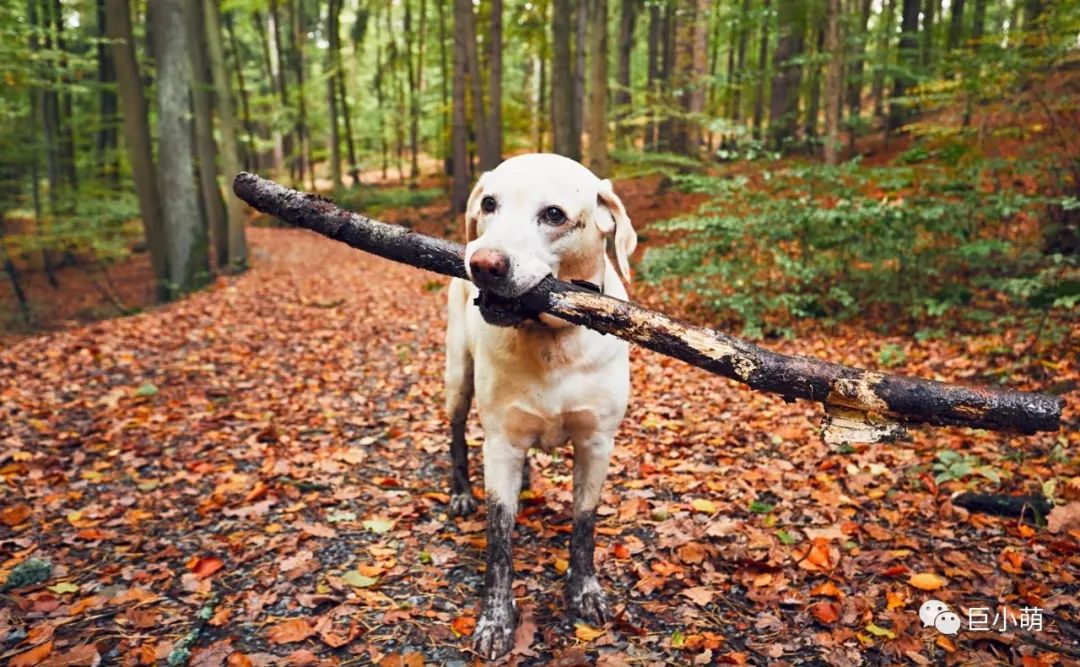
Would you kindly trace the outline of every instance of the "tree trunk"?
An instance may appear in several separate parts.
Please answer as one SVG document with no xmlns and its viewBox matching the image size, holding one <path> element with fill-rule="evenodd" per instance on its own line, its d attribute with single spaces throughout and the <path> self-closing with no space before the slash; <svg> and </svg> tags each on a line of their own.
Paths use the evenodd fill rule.
<svg viewBox="0 0 1080 667">
<path fill-rule="evenodd" d="M 758 63 L 758 71 L 753 112 L 752 129 L 754 139 L 760 141 L 762 136 L 761 131 L 763 123 L 764 108 L 765 86 L 768 64 L 769 28 L 771 20 L 769 16 L 770 0 L 763 0 L 763 17 L 761 29 L 761 38 L 759 46 Z"/>
<path fill-rule="evenodd" d="M 899 42 L 899 59 L 901 66 L 895 77 L 887 129 L 891 131 L 898 129 L 904 123 L 908 116 L 906 108 L 897 102 L 897 98 L 904 96 L 910 86 L 914 82 L 911 73 L 917 69 L 919 60 L 918 24 L 919 18 L 919 0 L 902 0 L 901 36 Z"/>
<path fill-rule="evenodd" d="M 780 0 L 778 7 L 778 32 L 776 48 L 773 57 L 774 69 L 770 105 L 769 138 L 773 149 L 779 151 L 795 141 L 798 125 L 798 111 L 799 91 L 801 84 L 802 67 L 797 61 L 801 59 L 804 45 L 805 18 L 802 13 L 802 4 L 796 0 Z"/>
<path fill-rule="evenodd" d="M 872 5 L 872 0 L 861 0 L 859 23 L 857 27 L 857 34 L 854 40 L 848 40 L 852 47 L 853 54 L 849 61 L 850 68 L 847 85 L 848 123 L 849 136 L 848 145 L 849 153 L 854 155 L 856 139 L 860 124 L 861 108 L 861 99 L 863 86 L 864 64 L 866 59 L 867 31 Z"/>
<path fill-rule="evenodd" d="M 356 151 L 355 142 L 351 118 L 351 106 L 348 101 L 343 65 L 339 51 L 338 56 L 338 71 L 342 73 L 337 79 L 339 101 L 344 123 L 346 147 L 349 164 L 349 172 L 353 187 L 359 187 L 361 183 L 360 167 Z"/>
<path fill-rule="evenodd" d="M 272 85 L 279 97 L 281 106 L 277 113 L 285 113 L 289 108 L 288 97 L 285 82 L 284 47 L 281 32 L 278 0 L 270 0 L 267 18 L 267 32 L 271 56 L 268 61 L 271 67 Z M 283 175 L 285 167 L 285 141 L 278 119 L 272 119 L 271 123 L 272 133 L 274 169 L 276 174 Z"/>
<path fill-rule="evenodd" d="M 64 205 L 65 210 L 73 212 L 75 204 L 74 198 L 79 188 L 78 181 L 74 131 L 72 90 L 74 86 L 68 55 L 69 51 L 64 35 L 65 19 L 61 0 L 51 0 L 52 7 L 51 14 L 52 25 L 50 29 L 53 35 L 57 58 L 57 82 L 62 92 L 57 96 L 56 121 L 60 174 L 66 182 L 66 186 L 68 190 Z"/>
<path fill-rule="evenodd" d="M 472 9 L 471 0 L 454 0 L 454 53 L 452 123 L 451 136 L 452 154 L 451 209 L 456 215 L 465 211 L 469 191 L 468 172 L 468 130 L 466 108 L 466 86 L 467 54 L 466 35 L 462 27 L 465 22 L 465 14 L 471 15 Z"/>
<path fill-rule="evenodd" d="M 305 65 L 304 52 L 307 30 L 303 7 L 298 7 L 298 0 L 289 0 L 292 46 L 291 52 L 297 93 L 297 117 L 295 129 L 299 148 L 297 169 L 299 182 L 303 182 L 305 174 L 310 177 L 310 189 L 315 190 L 315 178 L 311 160 L 311 152 L 307 113 L 305 85 Z"/>
<path fill-rule="evenodd" d="M 895 22 L 895 0 L 884 0 L 884 6 L 878 38 L 879 42 L 877 46 L 878 60 L 876 65 L 872 84 L 873 114 L 876 118 L 885 119 L 885 85 L 886 71 L 889 61 L 889 54 Z M 883 124 L 887 125 L 887 119 Z"/>
<path fill-rule="evenodd" d="M 489 62 L 489 82 L 490 90 L 488 106 L 490 114 L 486 123 L 488 137 L 486 143 L 487 155 L 481 157 L 481 169 L 494 169 L 502 161 L 503 141 L 502 101 L 503 39 L 503 0 L 491 0 L 491 14 Z"/>
<path fill-rule="evenodd" d="M 117 76 L 118 90 L 123 111 L 122 116 L 125 140 L 154 278 L 155 299 L 162 301 L 169 297 L 168 282 L 169 278 L 166 236 L 153 157 L 146 101 L 144 97 L 135 53 L 130 16 L 129 0 L 106 0 L 106 28 L 112 47 Z"/>
<path fill-rule="evenodd" d="M 222 166 L 227 182 L 240 170 L 239 149 L 236 118 L 232 92 L 225 60 L 221 24 L 217 0 L 203 0 L 205 14 L 207 51 L 209 56 L 215 93 L 222 146 Z M 233 197 L 228 197 L 228 213 L 226 229 L 227 247 L 226 265 L 230 271 L 243 271 L 247 266 L 247 246 L 244 225 L 245 216 L 242 204 Z"/>
<path fill-rule="evenodd" d="M 246 137 L 246 144 L 244 152 L 244 162 L 248 169 L 255 169 L 259 162 L 259 157 L 255 148 L 256 131 L 252 121 L 246 83 L 244 78 L 240 45 L 236 34 L 231 13 L 221 17 L 229 40 L 231 58 L 241 105 L 241 110 Z"/>
<path fill-rule="evenodd" d="M 442 103 L 440 109 L 440 145 L 444 168 L 444 173 L 449 176 L 453 176 L 452 134 L 451 125 L 451 110 L 452 104 L 449 84 L 451 75 L 446 45 L 447 40 L 446 17 L 446 0 L 436 0 L 438 11 L 440 55 L 440 90 Z"/>
<path fill-rule="evenodd" d="M 592 0 L 593 4 L 590 12 L 593 23 L 590 30 L 591 71 L 589 122 L 589 139 L 588 144 L 589 166 L 592 172 L 603 179 L 610 175 L 610 168 L 607 141 L 607 47 L 608 36 L 607 23 L 607 0 Z"/>
<path fill-rule="evenodd" d="M 804 127 L 804 133 L 808 143 L 813 145 L 818 137 L 818 123 L 820 112 L 821 89 L 822 85 L 821 76 L 822 67 L 816 59 L 808 65 L 810 70 L 807 108 Z M 824 51 L 826 27 L 825 22 L 816 20 L 818 27 L 816 31 L 815 46 L 815 56 L 820 56 Z"/>
<path fill-rule="evenodd" d="M 55 274 L 48 237 L 55 217 L 59 214 L 58 190 L 60 189 L 59 158 L 57 146 L 58 122 L 57 99 L 55 91 L 35 87 L 31 94 L 33 122 L 37 122 L 37 117 L 40 113 L 42 124 L 48 189 L 49 211 L 48 219 L 40 213 L 38 190 L 39 180 L 35 172 L 34 187 L 36 210 L 36 232 L 42 241 L 42 266 L 50 285 L 54 290 L 60 286 Z M 38 0 L 28 0 L 27 5 L 28 22 L 32 29 L 30 33 L 29 44 L 31 55 L 36 57 L 39 50 L 39 45 L 37 36 L 39 31 L 45 35 L 45 48 L 50 49 L 52 42 L 48 28 L 49 23 L 46 12 L 39 13 Z"/>
<path fill-rule="evenodd" d="M 703 85 L 707 28 L 706 18 L 707 0 L 694 0 L 691 6 L 686 9 L 678 25 L 674 69 L 675 76 L 671 80 L 675 89 L 682 91 L 680 100 L 681 112 L 673 124 L 671 149 L 680 154 L 697 157 L 699 147 L 698 125 L 704 105 L 704 90 Z"/>
<path fill-rule="evenodd" d="M 156 48 L 159 152 L 162 157 L 159 170 L 162 216 L 166 233 L 170 292 L 174 295 L 191 291 L 208 281 L 209 273 L 206 232 L 199 215 L 199 193 L 194 172 L 189 100 L 191 93 L 188 72 L 188 46 L 185 13 L 188 9 L 186 0 L 156 0 L 152 15 L 154 23 L 154 44 Z"/>
<path fill-rule="evenodd" d="M 326 31 L 328 46 L 325 56 L 326 80 L 326 91 L 329 129 L 328 134 L 328 155 L 332 188 L 343 188 L 341 165 L 338 101 L 338 91 L 337 80 L 340 75 L 338 68 L 338 59 L 336 55 L 340 48 L 339 41 L 339 22 L 341 6 L 341 0 L 329 0 L 326 19 Z"/>
<path fill-rule="evenodd" d="M 583 131 L 585 124 L 585 112 L 586 53 L 588 46 L 588 28 L 590 0 L 575 0 L 576 9 L 575 14 L 576 24 L 574 46 L 574 52 L 575 60 L 573 78 L 573 134 L 578 145 L 576 160 L 581 160 L 581 147 Z"/>
<path fill-rule="evenodd" d="M 965 0 L 951 0 L 950 15 L 950 22 L 947 36 L 946 51 L 951 52 L 959 46 L 963 38 Z"/>
<path fill-rule="evenodd" d="M 840 142 L 839 133 L 842 98 L 843 43 L 840 26 L 840 0 L 828 0 L 826 23 L 826 50 L 829 56 L 825 80 L 825 128 L 824 157 L 827 165 L 837 165 L 839 161 Z"/>
<path fill-rule="evenodd" d="M 924 70 L 929 70 L 934 56 L 934 31 L 936 15 L 936 11 L 939 0 L 925 0 L 923 12 L 922 38 L 921 65 Z"/>
<path fill-rule="evenodd" d="M 471 3 L 467 12 L 461 7 L 460 28 L 456 24 L 456 29 L 464 33 L 467 60 L 466 64 L 470 85 L 474 127 L 477 152 L 479 156 L 481 169 L 487 169 L 492 168 L 491 161 L 492 150 L 489 144 L 491 135 L 488 129 L 488 117 L 486 112 L 483 82 L 483 75 L 478 52 L 476 36 L 476 20 Z"/>
<path fill-rule="evenodd" d="M 553 0 L 552 35 L 553 52 L 550 97 L 552 114 L 553 152 L 575 159 L 580 160 L 581 156 L 580 136 L 574 133 L 574 93 L 570 46 L 572 3 L 568 0 Z"/>
<path fill-rule="evenodd" d="M 748 44 L 750 0 L 743 0 L 740 14 L 738 32 L 738 43 L 735 74 L 733 78 L 734 86 L 731 108 L 731 119 L 737 123 L 741 118 L 743 80 L 745 69 L 745 58 Z"/>
<path fill-rule="evenodd" d="M 95 140 L 97 170 L 98 176 L 115 188 L 119 183 L 117 152 L 117 115 L 116 76 L 112 53 L 106 40 L 105 13 L 105 0 L 96 0 L 95 6 L 99 41 L 96 47 L 99 93 L 99 127 Z"/>
<path fill-rule="evenodd" d="M 623 149 L 629 148 L 631 139 L 629 129 L 623 125 L 632 112 L 631 71 L 631 60 L 634 44 L 634 38 L 638 7 L 640 0 L 621 0 L 619 31 L 617 47 L 617 69 L 616 78 L 617 88 L 614 95 L 616 144 Z"/>
<path fill-rule="evenodd" d="M 985 387 L 968 387 L 915 378 L 884 375 L 808 357 L 789 356 L 776 353 L 726 334 L 687 324 L 629 302 L 598 293 L 583 286 L 562 282 L 550 275 L 520 297 L 511 300 L 483 291 L 480 297 L 488 307 L 510 311 L 524 320 L 545 312 L 604 333 L 614 335 L 765 392 L 776 394 L 788 401 L 802 399 L 823 403 L 827 409 L 825 440 L 835 443 L 893 440 L 904 432 L 897 423 L 947 425 L 1021 432 L 1058 431 L 1063 401 L 1057 397 Z M 241 174 L 234 182 L 234 193 L 259 210 L 378 256 L 450 276 L 466 279 L 463 245 L 414 233 L 400 226 L 388 225 L 342 210 L 322 198 L 293 191 L 251 174 Z"/>
<path fill-rule="evenodd" d="M 657 143 L 657 118 L 656 107 L 658 103 L 658 82 L 660 74 L 660 53 L 662 49 L 662 17 L 659 5 L 654 3 L 649 5 L 649 25 L 647 51 L 647 85 L 646 90 L 648 121 L 644 126 L 643 146 L 644 150 L 655 150 Z"/>
<path fill-rule="evenodd" d="M 671 111 L 677 104 L 674 92 L 671 88 L 671 82 L 676 73 L 676 36 L 678 29 L 678 9 L 673 1 L 664 2 L 661 32 L 662 48 L 660 66 L 657 82 L 657 102 L 662 108 L 658 116 L 656 135 L 656 147 L 660 150 L 671 150 L 675 123 Z"/>
<path fill-rule="evenodd" d="M 378 125 L 379 142 L 381 159 L 381 171 L 382 179 L 386 181 L 388 174 L 388 144 L 386 134 L 386 112 L 385 108 L 386 96 L 384 88 L 387 64 L 383 57 L 383 47 L 382 42 L 376 34 L 375 65 L 372 85 L 375 91 Z M 377 13 L 373 17 L 373 22 L 377 31 L 379 24 L 379 17 Z M 388 5 L 382 11 L 389 11 Z"/>
<path fill-rule="evenodd" d="M 201 47 L 188 49 L 191 84 L 191 91 L 194 113 L 196 167 L 199 178 L 199 189 L 209 228 L 210 245 L 213 250 L 213 266 L 219 270 L 227 270 L 229 262 L 227 211 L 219 186 L 216 159 L 217 149 L 215 140 L 211 96 L 212 84 L 204 46 L 208 35 L 205 25 L 203 3 L 196 1 L 184 9 L 187 44 Z"/>
</svg>

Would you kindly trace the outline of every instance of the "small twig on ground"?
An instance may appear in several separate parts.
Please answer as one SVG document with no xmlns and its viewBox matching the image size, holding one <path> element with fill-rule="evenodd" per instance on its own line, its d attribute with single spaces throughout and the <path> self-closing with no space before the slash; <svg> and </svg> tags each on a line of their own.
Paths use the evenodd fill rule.
<svg viewBox="0 0 1080 667">
<path fill-rule="evenodd" d="M 187 664 L 191 656 L 191 650 L 198 641 L 207 622 L 213 617 L 219 599 L 218 592 L 212 592 L 205 605 L 197 612 L 194 625 L 190 631 L 176 643 L 167 660 L 168 667 L 177 667 Z"/>
<path fill-rule="evenodd" d="M 1028 522 L 1039 524 L 1052 509 L 1052 505 L 1044 496 L 1016 496 L 996 494 L 962 493 L 950 499 L 953 505 L 970 511 L 1007 517 L 1018 518 L 1024 518 L 1030 512 L 1035 514 L 1034 520 L 1027 518 Z"/>
</svg>

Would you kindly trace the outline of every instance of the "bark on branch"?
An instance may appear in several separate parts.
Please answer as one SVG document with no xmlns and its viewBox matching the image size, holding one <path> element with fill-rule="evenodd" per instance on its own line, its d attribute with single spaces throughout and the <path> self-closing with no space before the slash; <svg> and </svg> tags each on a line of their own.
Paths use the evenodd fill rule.
<svg viewBox="0 0 1080 667">
<path fill-rule="evenodd" d="M 521 298 L 501 305 L 523 313 L 547 312 L 574 323 L 621 338 L 790 401 L 801 398 L 823 403 L 829 412 L 826 422 L 826 439 L 835 442 L 891 440 L 903 432 L 897 423 L 963 426 L 1002 431 L 1032 432 L 1057 430 L 1061 412 L 1061 399 L 1040 394 L 950 384 L 915 378 L 886 375 L 811 358 L 778 354 L 727 334 L 691 325 L 658 313 L 548 276 Z M 302 193 L 248 173 L 240 173 L 233 182 L 236 195 L 258 210 L 375 255 L 452 277 L 466 278 L 463 246 L 379 222 L 341 209 L 321 196 Z"/>
</svg>

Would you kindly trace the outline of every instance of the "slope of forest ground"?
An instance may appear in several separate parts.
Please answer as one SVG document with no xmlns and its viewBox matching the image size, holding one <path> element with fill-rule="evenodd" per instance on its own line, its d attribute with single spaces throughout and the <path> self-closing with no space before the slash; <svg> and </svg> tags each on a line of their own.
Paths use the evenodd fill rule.
<svg viewBox="0 0 1080 667">
<path fill-rule="evenodd" d="M 170 655 L 208 607 L 210 619 L 194 646 L 194 664 L 463 664 L 472 660 L 467 650 L 482 581 L 483 517 L 447 518 L 447 429 L 441 407 L 444 280 L 367 256 L 299 230 L 252 228 L 253 269 L 176 303 L 136 315 L 26 338 L 0 351 L 0 469 L 6 490 L 0 511 L 4 578 L 37 558 L 53 564 L 47 580 L 4 591 L 2 659 L 18 664 L 92 664 L 151 664 Z M 533 487 L 518 518 L 515 590 L 523 618 L 512 660 L 520 664 L 815 663 L 1073 664 L 1080 653 L 1080 554 L 1076 532 L 965 512 L 949 503 L 950 493 L 964 488 L 1003 493 L 1051 492 L 1077 502 L 1078 397 L 1068 393 L 1061 432 L 1024 437 L 953 429 L 917 431 L 909 444 L 830 449 L 817 437 L 818 408 L 763 396 L 656 354 L 634 350 L 632 407 L 621 431 L 598 527 L 598 569 L 620 617 L 608 628 L 574 627 L 562 612 L 561 573 L 566 568 L 570 501 L 569 450 L 534 457 Z M 896 371 L 963 382 L 1005 377 L 1017 388 L 1069 387 L 1078 377 L 1077 360 L 1066 349 L 1019 370 L 1011 353 L 1026 344 L 1009 333 L 915 342 L 847 327 L 774 344 L 777 350 L 876 368 L 884 341 L 904 350 Z M 1043 632 L 965 632 L 951 639 L 921 625 L 917 608 L 932 595 L 958 608 L 1043 608 Z M 417 228 L 446 224 L 437 212 L 409 215 Z M 648 218 L 649 203 L 625 191 L 638 220 Z M 481 431 L 473 424 L 469 434 L 476 471 Z"/>
</svg>

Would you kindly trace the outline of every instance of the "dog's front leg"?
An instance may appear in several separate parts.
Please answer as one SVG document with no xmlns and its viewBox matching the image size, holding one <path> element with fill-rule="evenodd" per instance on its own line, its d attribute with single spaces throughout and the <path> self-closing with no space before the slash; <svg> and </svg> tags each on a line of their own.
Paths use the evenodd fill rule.
<svg viewBox="0 0 1080 667">
<path fill-rule="evenodd" d="M 512 534 L 521 479 L 521 471 L 526 451 L 498 438 L 486 438 L 483 446 L 487 513 L 487 539 L 486 566 L 483 607 L 474 635 L 474 650 L 486 659 L 495 659 L 511 650 L 516 620 L 513 593 Z"/>
<path fill-rule="evenodd" d="M 594 562 L 594 538 L 596 510 L 607 473 L 614 442 L 612 436 L 575 443 L 573 478 L 574 512 L 570 548 L 570 567 L 567 574 L 566 594 L 569 610 L 572 614 L 594 625 L 603 625 L 611 615 L 606 598 L 596 578 Z"/>
</svg>

